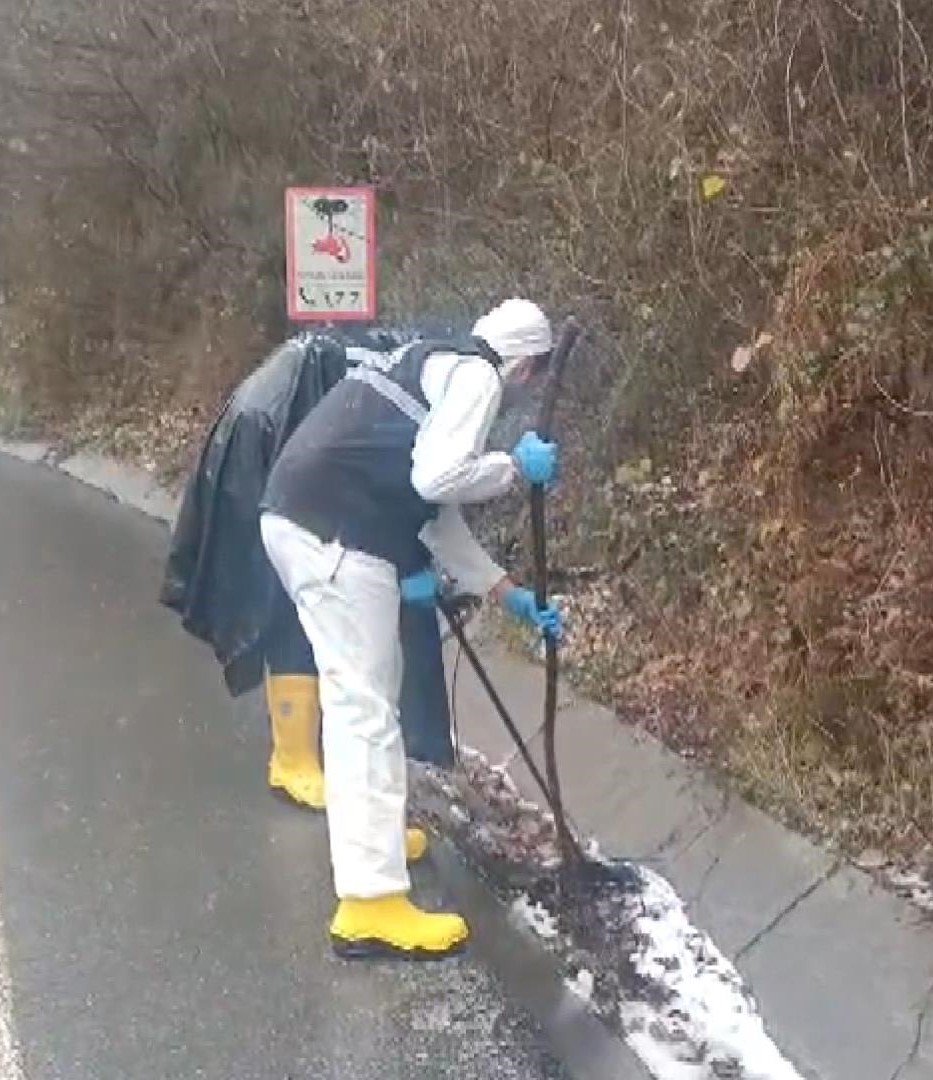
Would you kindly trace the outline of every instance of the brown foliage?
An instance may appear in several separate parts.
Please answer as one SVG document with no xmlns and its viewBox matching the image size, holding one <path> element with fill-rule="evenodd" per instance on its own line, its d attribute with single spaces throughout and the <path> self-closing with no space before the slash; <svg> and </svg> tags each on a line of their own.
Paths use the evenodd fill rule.
<svg viewBox="0 0 933 1080">
<path fill-rule="evenodd" d="M 834 835 L 850 848 L 875 847 L 911 854 L 933 843 L 933 387 L 933 283 L 930 273 L 933 232 L 925 215 L 884 213 L 853 222 L 795 260 L 762 346 L 742 378 L 755 384 L 760 403 L 713 429 L 699 423 L 666 482 L 635 466 L 620 471 L 607 498 L 626 543 L 647 538 L 645 557 L 630 581 L 613 583 L 611 573 L 583 593 L 571 654 L 588 677 L 600 674 L 602 692 L 644 713 L 662 736 L 731 770 L 750 793 L 798 824 Z M 617 614 L 627 585 L 629 604 Z"/>
</svg>

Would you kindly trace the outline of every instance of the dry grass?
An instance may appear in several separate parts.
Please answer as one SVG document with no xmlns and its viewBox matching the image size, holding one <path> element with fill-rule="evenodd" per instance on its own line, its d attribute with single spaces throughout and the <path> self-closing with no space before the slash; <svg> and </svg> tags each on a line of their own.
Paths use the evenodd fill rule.
<svg viewBox="0 0 933 1080">
<path fill-rule="evenodd" d="M 925 212 L 865 219 L 828 238 L 795 261 L 754 368 L 739 377 L 755 384 L 760 404 L 718 428 L 697 424 L 666 479 L 623 468 L 605 498 L 627 544 L 638 538 L 646 546 L 642 561 L 625 580 L 613 580 L 611 569 L 580 593 L 570 657 L 589 684 L 630 713 L 641 716 L 668 741 L 729 771 L 749 794 L 797 825 L 835 838 L 852 851 L 870 847 L 912 856 L 933 843 L 933 533 L 933 281 L 930 276 L 933 233 Z"/>
</svg>

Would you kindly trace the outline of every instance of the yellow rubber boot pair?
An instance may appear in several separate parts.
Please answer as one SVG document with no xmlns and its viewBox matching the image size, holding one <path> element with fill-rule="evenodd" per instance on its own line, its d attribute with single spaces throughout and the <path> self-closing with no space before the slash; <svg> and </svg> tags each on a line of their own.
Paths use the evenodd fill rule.
<svg viewBox="0 0 933 1080">
<path fill-rule="evenodd" d="M 266 696 L 270 718 L 273 749 L 269 765 L 268 780 L 271 789 L 284 793 L 301 806 L 320 811 L 326 806 L 321 743 L 321 712 L 318 677 L 300 675 L 266 675 Z M 425 856 L 428 845 L 427 834 L 419 828 L 409 828 L 406 833 L 406 853 L 408 862 L 416 862 Z"/>
<path fill-rule="evenodd" d="M 331 927 L 332 942 L 336 952 L 347 959 L 392 956 L 414 959 L 440 959 L 460 950 L 468 937 L 466 922 L 457 915 L 427 913 L 414 906 L 405 893 L 372 899 L 345 899 L 340 902 Z M 267 702 L 270 716 L 273 748 L 268 775 L 270 787 L 286 794 L 300 805 L 317 810 L 325 809 L 324 773 L 321 746 L 321 715 L 318 678 L 300 675 L 268 675 L 266 679 Z M 409 828 L 406 833 L 406 852 L 409 863 L 424 857 L 428 844 L 426 832 L 417 828 Z"/>
<path fill-rule="evenodd" d="M 331 941 L 336 954 L 345 959 L 397 958 L 415 960 L 439 960 L 460 952 L 469 937 L 468 925 L 458 914 L 428 913 L 415 906 L 405 893 L 369 899 L 346 898 L 341 900 L 331 926 Z"/>
</svg>

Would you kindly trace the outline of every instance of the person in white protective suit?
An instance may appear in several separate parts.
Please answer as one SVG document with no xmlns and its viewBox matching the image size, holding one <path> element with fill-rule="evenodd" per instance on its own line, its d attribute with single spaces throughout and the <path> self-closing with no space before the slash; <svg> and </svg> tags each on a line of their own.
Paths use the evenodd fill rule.
<svg viewBox="0 0 933 1080">
<path fill-rule="evenodd" d="M 261 530 L 267 553 L 296 609 L 317 658 L 323 711 L 327 817 L 338 907 L 331 926 L 331 940 L 338 954 L 349 958 L 387 955 L 438 958 L 459 950 L 469 933 L 460 915 L 424 912 L 412 903 L 406 859 L 406 767 L 397 711 L 402 667 L 398 628 L 401 603 L 434 604 L 438 585 L 427 552 L 464 592 L 494 596 L 513 616 L 549 635 L 560 636 L 560 616 L 552 604 L 539 611 L 531 591 L 515 585 L 475 541 L 457 507 L 503 495 L 519 477 L 531 483 L 552 484 L 557 474 L 557 446 L 526 432 L 511 454 L 485 451 L 486 441 L 503 399 L 545 374 L 552 346 L 551 326 L 540 308 L 526 300 L 511 298 L 477 321 L 468 345 L 419 342 L 359 365 L 323 399 L 292 434 L 272 470 L 262 502 Z"/>
</svg>

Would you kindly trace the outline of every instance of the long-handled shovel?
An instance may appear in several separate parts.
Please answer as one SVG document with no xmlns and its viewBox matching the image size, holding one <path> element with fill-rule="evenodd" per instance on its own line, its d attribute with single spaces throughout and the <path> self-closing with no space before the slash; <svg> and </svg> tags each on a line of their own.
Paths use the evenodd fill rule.
<svg viewBox="0 0 933 1080">
<path fill-rule="evenodd" d="M 595 882 L 610 882 L 630 887 L 638 880 L 632 864 L 624 860 L 611 861 L 595 860 L 586 856 L 568 824 L 562 801 L 556 751 L 556 729 L 558 674 L 558 643 L 551 635 L 545 635 L 545 690 L 543 735 L 546 778 L 542 775 L 513 720 L 466 636 L 456 603 L 449 598 L 441 598 L 440 605 L 453 633 L 513 740 L 532 777 L 542 792 L 553 816 L 562 862 L 562 877 Z M 552 358 L 536 427 L 538 436 L 547 442 L 552 436 L 555 409 L 566 366 L 581 333 L 580 324 L 572 317 L 566 320 Z M 531 487 L 530 506 L 536 601 L 540 610 L 547 604 L 548 571 L 546 533 L 545 491 L 540 484 Z"/>
</svg>

